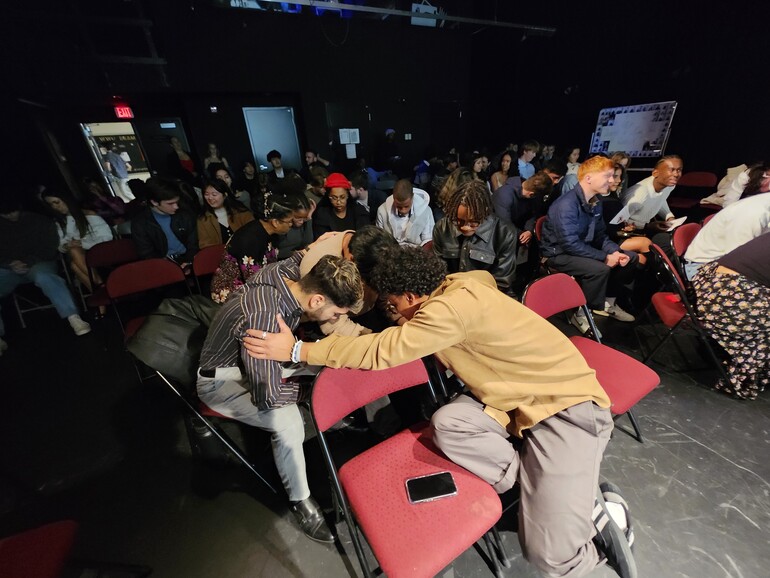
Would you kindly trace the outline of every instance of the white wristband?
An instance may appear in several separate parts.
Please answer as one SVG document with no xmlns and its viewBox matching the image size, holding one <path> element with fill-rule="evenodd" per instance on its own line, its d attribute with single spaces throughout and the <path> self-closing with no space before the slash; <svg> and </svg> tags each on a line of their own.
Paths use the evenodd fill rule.
<svg viewBox="0 0 770 578">
<path fill-rule="evenodd" d="M 294 345 L 291 352 L 290 358 L 293 363 L 300 363 L 300 356 L 301 348 L 303 343 L 301 340 L 297 340 Z"/>
</svg>

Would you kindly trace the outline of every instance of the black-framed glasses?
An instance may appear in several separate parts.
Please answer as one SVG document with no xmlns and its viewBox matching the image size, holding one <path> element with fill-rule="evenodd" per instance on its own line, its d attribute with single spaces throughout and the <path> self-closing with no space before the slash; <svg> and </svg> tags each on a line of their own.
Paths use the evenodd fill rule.
<svg viewBox="0 0 770 578">
<path fill-rule="evenodd" d="M 465 227 L 469 228 L 474 229 L 479 227 L 481 223 L 477 221 L 473 221 L 460 219 L 454 219 L 454 223 L 457 227 L 461 229 Z"/>
</svg>

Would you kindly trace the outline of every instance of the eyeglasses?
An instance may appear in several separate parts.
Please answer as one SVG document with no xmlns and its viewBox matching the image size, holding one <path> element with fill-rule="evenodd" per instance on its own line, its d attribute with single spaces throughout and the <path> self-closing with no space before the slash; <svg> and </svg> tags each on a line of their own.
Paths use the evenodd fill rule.
<svg viewBox="0 0 770 578">
<path fill-rule="evenodd" d="M 282 224 L 293 224 L 293 218 L 291 218 L 287 220 L 286 219 L 282 220 L 277 221 Z"/>
<path fill-rule="evenodd" d="M 468 228 L 474 229 L 479 227 L 481 223 L 477 221 L 471 221 L 460 219 L 456 219 L 452 222 L 460 229 L 467 227 Z"/>
<path fill-rule="evenodd" d="M 388 302 L 385 304 L 385 308 L 388 313 L 394 314 L 398 312 L 396 305 L 392 303 Z"/>
</svg>

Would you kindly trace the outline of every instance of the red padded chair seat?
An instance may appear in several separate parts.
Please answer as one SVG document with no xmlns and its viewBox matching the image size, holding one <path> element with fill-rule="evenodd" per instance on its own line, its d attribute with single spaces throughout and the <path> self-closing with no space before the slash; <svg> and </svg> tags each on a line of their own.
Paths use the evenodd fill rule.
<svg viewBox="0 0 770 578">
<path fill-rule="evenodd" d="M 652 304 L 661 320 L 667 327 L 672 328 L 686 315 L 686 308 L 679 298 L 677 294 L 670 292 L 659 292 L 654 294 L 651 299 Z"/>
<path fill-rule="evenodd" d="M 655 372 L 645 365 L 631 357 L 588 338 L 577 336 L 569 338 L 584 357 L 588 365 L 596 371 L 597 379 L 605 390 L 612 403 L 611 412 L 616 415 L 621 415 L 627 412 L 660 383 L 659 377 Z"/>
<path fill-rule="evenodd" d="M 695 199 L 684 197 L 668 197 L 667 202 L 668 206 L 672 209 L 690 209 L 694 207 L 699 204 L 699 199 Z"/>
<path fill-rule="evenodd" d="M 209 407 L 204 403 L 198 399 L 198 410 L 200 414 L 206 417 L 210 417 L 224 419 L 233 419 L 217 412 Z"/>
<path fill-rule="evenodd" d="M 429 424 L 424 423 L 405 430 L 350 460 L 339 471 L 340 480 L 349 499 L 352 510 L 384 573 L 390 578 L 409 577 L 433 577 L 443 569 L 436 564 L 444 559 L 446 565 L 479 539 L 500 518 L 502 511 L 499 497 L 490 485 L 442 456 L 433 443 Z M 404 482 L 407 478 L 441 471 L 451 471 L 458 490 L 458 495 L 420 504 L 409 504 Z M 464 536 L 467 540 L 441 540 L 443 535 Z M 432 556 L 424 555 L 429 550 Z"/>
<path fill-rule="evenodd" d="M 61 575 L 66 561 L 73 546 L 78 525 L 75 521 L 68 520 L 49 524 L 18 534 L 0 540 L 0 575 L 4 578 L 57 578 Z"/>
</svg>

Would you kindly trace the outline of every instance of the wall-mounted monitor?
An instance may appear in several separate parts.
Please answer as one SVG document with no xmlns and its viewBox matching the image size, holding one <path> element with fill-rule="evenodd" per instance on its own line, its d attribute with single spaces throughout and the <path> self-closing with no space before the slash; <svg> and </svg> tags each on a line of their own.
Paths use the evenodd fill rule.
<svg viewBox="0 0 770 578">
<path fill-rule="evenodd" d="M 674 100 L 648 104 L 605 108 L 600 111 L 595 131 L 592 137 L 590 149 L 591 153 L 609 153 L 621 150 L 633 158 L 653 158 L 663 155 L 670 132 L 673 118 L 677 104 Z"/>
</svg>

